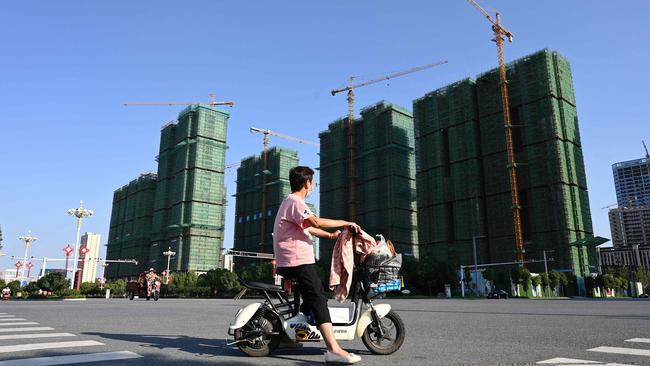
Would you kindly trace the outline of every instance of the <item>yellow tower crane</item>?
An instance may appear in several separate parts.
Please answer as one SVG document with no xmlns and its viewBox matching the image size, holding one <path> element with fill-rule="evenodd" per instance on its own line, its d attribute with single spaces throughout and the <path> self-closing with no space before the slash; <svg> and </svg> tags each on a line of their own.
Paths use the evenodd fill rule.
<svg viewBox="0 0 650 366">
<path fill-rule="evenodd" d="M 347 135 L 348 139 L 347 143 L 348 153 L 348 213 L 350 221 L 355 221 L 356 213 L 355 207 L 356 203 L 355 177 L 356 171 L 354 161 L 355 150 L 354 145 L 354 96 L 355 98 L 354 89 L 380 82 L 441 65 L 449 61 L 441 61 L 398 72 L 379 78 L 353 85 L 354 77 L 350 77 L 348 81 L 348 86 L 330 91 L 333 97 L 338 93 L 347 91 L 348 113 L 348 131 Z"/>
<path fill-rule="evenodd" d="M 302 144 L 311 145 L 317 147 L 321 146 L 318 143 L 275 132 L 268 129 L 263 129 L 254 127 L 250 127 L 250 133 L 259 133 L 263 134 L 263 157 L 261 177 L 262 196 L 261 205 L 261 214 L 262 212 L 261 223 L 260 240 L 261 252 L 264 252 L 265 248 L 263 246 L 265 236 L 267 215 L 266 213 L 267 197 L 266 179 L 268 168 L 268 148 L 270 141 L 270 136 L 273 136 L 296 142 Z"/>
<path fill-rule="evenodd" d="M 513 34 L 502 25 L 500 19 L 500 15 L 497 11 L 495 19 L 474 0 L 468 0 L 469 3 L 485 16 L 492 25 L 492 30 L 495 38 L 491 40 L 496 42 L 499 67 L 500 81 L 500 91 L 502 102 L 508 162 L 508 171 L 510 182 L 511 197 L 515 236 L 515 240 L 517 260 L 523 266 L 525 259 L 525 252 L 521 220 L 521 212 L 517 182 L 517 164 L 515 161 L 512 131 L 513 125 L 511 124 L 506 69 L 504 53 L 504 37 L 507 37 L 509 42 L 512 42 Z"/>
</svg>

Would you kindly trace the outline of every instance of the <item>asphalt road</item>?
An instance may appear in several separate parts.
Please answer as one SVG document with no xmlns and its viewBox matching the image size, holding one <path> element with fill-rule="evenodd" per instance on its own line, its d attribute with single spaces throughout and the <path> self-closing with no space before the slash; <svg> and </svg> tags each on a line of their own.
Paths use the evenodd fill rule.
<svg viewBox="0 0 650 366">
<path fill-rule="evenodd" d="M 369 353 L 359 339 L 342 345 L 363 357 L 362 365 L 532 365 L 545 361 L 551 365 L 580 363 L 557 358 L 620 364 L 633 365 L 650 364 L 650 339 L 650 300 L 486 300 L 400 299 L 388 301 L 404 320 L 407 328 L 407 340 L 398 352 L 389 356 L 377 356 Z M 237 309 L 253 300 L 197 299 L 162 299 L 158 301 L 115 299 L 97 299 L 83 302 L 52 301 L 4 302 L 0 304 L 0 359 L 0 365 L 31 365 L 29 359 L 56 356 L 73 356 L 67 359 L 53 358 L 64 363 L 89 357 L 108 360 L 89 365 L 300 365 L 323 364 L 323 343 L 306 344 L 302 349 L 279 350 L 267 358 L 251 358 L 243 355 L 237 348 L 225 346 L 226 330 Z M 40 350 L 29 350 L 35 347 L 62 347 Z M 48 343 L 44 346 L 32 346 L 36 343 Z M 635 343 L 625 340 L 640 338 Z"/>
</svg>

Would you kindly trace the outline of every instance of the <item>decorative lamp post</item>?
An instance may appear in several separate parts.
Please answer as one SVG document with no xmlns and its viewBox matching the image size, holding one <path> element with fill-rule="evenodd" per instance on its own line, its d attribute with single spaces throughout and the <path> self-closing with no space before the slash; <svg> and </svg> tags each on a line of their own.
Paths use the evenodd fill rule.
<svg viewBox="0 0 650 366">
<path fill-rule="evenodd" d="M 64 251 L 66 256 L 65 269 L 66 277 L 68 277 L 69 276 L 68 261 L 70 254 L 75 250 L 68 244 L 67 246 L 63 248 L 63 252 Z"/>
<path fill-rule="evenodd" d="M 27 279 L 29 282 L 29 279 L 31 275 L 31 270 L 33 266 L 32 262 L 30 262 L 32 261 L 28 262 L 26 266 L 28 269 Z"/>
<path fill-rule="evenodd" d="M 22 270 L 21 268 L 21 273 L 20 280 L 21 286 L 23 285 L 24 277 L 25 267 L 27 263 L 27 259 L 29 248 L 31 243 L 39 239 L 31 235 L 31 229 L 26 236 L 20 236 L 19 239 L 20 240 L 25 242 L 25 253 L 23 263 L 21 264 Z"/>
<path fill-rule="evenodd" d="M 169 277 L 170 265 L 170 261 L 171 257 L 176 255 L 176 252 L 172 251 L 170 246 L 168 249 L 168 251 L 163 252 L 163 255 L 167 257 L 167 269 L 165 273 L 165 283 L 167 284 L 170 282 L 168 281 Z"/>
<path fill-rule="evenodd" d="M 82 264 L 80 270 L 78 271 L 76 289 L 80 291 L 80 286 L 82 279 L 83 272 L 85 267 L 85 256 L 90 250 L 84 245 L 85 246 L 81 246 L 79 252 L 80 252 Z"/>
<path fill-rule="evenodd" d="M 18 278 L 19 274 L 19 272 L 18 272 L 22 266 L 22 264 L 19 260 L 15 265 L 16 269 L 16 278 Z"/>
<path fill-rule="evenodd" d="M 73 216 L 77 218 L 77 231 L 74 252 L 75 253 L 73 265 L 73 273 L 70 284 L 70 289 L 74 289 L 74 274 L 76 273 L 78 264 L 78 249 L 80 237 L 80 229 L 83 219 L 84 218 L 92 216 L 94 212 L 92 210 L 88 210 L 83 207 L 83 201 L 80 201 L 80 206 L 75 209 L 71 209 L 67 211 L 68 215 Z"/>
</svg>

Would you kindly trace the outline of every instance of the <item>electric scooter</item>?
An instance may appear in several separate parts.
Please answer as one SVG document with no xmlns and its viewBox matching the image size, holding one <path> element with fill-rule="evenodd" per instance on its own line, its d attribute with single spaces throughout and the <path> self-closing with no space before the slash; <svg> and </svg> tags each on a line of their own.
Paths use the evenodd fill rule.
<svg viewBox="0 0 650 366">
<path fill-rule="evenodd" d="M 228 345 L 236 345 L 245 354 L 255 357 L 267 356 L 277 348 L 281 342 L 317 342 L 322 340 L 322 336 L 315 324 L 308 316 L 300 312 L 300 295 L 298 291 L 294 292 L 293 299 L 289 298 L 287 293 L 282 287 L 263 283 L 240 280 L 245 289 L 257 290 L 263 294 L 265 302 L 257 302 L 247 305 L 238 311 L 233 322 L 229 327 L 228 335 L 234 338 Z M 391 309 L 389 304 L 374 304 L 372 299 L 382 295 L 374 292 L 368 284 L 368 275 L 369 269 L 358 265 L 358 258 L 355 258 L 355 267 L 350 295 L 352 308 L 330 308 L 333 322 L 333 332 L 337 340 L 353 340 L 359 336 L 368 350 L 375 354 L 386 355 L 396 352 L 404 342 L 406 332 L 404 324 L 399 315 Z M 351 319 L 341 319 L 340 314 L 348 311 L 352 313 Z"/>
</svg>

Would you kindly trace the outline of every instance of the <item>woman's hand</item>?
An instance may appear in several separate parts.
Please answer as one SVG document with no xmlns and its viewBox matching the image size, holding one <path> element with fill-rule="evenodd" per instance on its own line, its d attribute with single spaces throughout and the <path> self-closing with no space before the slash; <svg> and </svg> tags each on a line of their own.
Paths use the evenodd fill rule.
<svg viewBox="0 0 650 366">
<path fill-rule="evenodd" d="M 341 232 L 342 231 L 338 230 L 332 233 L 330 233 L 330 240 L 337 240 L 340 235 Z"/>
<path fill-rule="evenodd" d="M 345 225 L 352 228 L 354 232 L 355 233 L 359 233 L 361 232 L 361 228 L 360 227 L 357 223 L 353 222 L 349 222 Z"/>
</svg>

